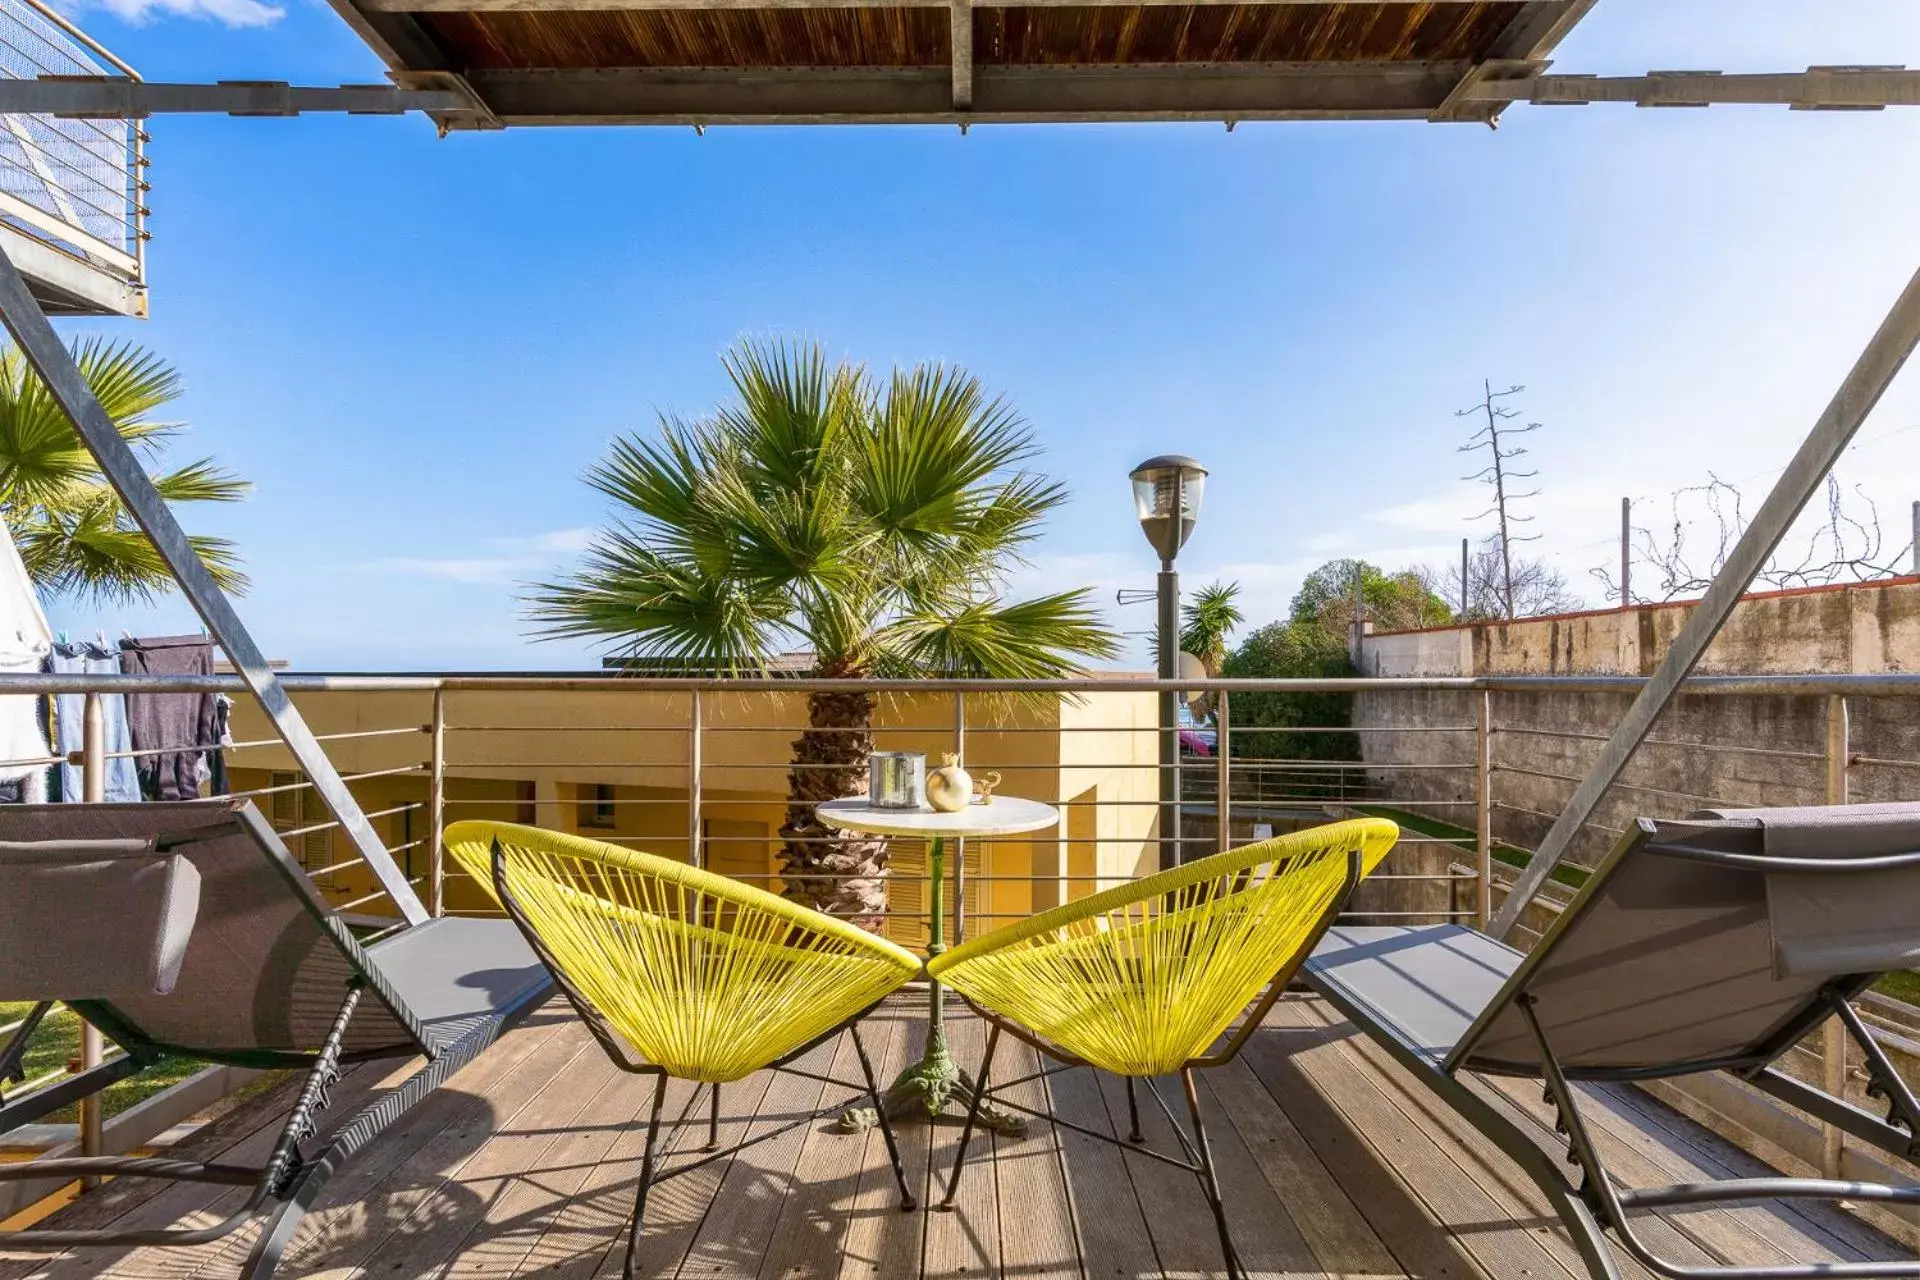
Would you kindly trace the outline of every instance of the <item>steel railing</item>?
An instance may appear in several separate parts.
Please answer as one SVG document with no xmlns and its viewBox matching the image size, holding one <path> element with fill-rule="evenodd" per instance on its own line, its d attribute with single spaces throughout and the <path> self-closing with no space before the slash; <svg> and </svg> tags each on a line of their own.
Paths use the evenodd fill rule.
<svg viewBox="0 0 1920 1280">
<path fill-rule="evenodd" d="M 1642 682 L 1618 677 L 1374 678 L 1174 681 L 1121 677 L 1019 682 L 656 677 L 612 674 L 283 675 L 284 681 L 434 915 L 485 910 L 484 899 L 442 855 L 444 824 L 463 816 L 514 816 L 573 830 L 583 815 L 612 821 L 582 833 L 712 864 L 765 887 L 782 887 L 770 851 L 785 842 L 776 828 L 714 829 L 707 820 L 749 806 L 787 805 L 792 741 L 808 729 L 805 699 L 813 693 L 867 692 L 881 701 L 872 745 L 957 751 L 977 776 L 999 770 L 1002 790 L 1063 805 L 1062 827 L 1022 838 L 1034 863 L 955 856 L 952 930 L 994 923 L 1255 837 L 1259 823 L 1304 823 L 1357 812 L 1385 811 L 1403 820 L 1401 860 L 1370 879 L 1357 911 L 1374 919 L 1486 921 L 1605 734 L 1542 709 L 1542 695 L 1624 700 Z M 1920 794 L 1920 675 L 1698 677 L 1683 686 L 1682 709 L 1694 700 L 1811 699 L 1825 726 L 1819 743 L 1690 739 L 1670 712 L 1639 755 L 1695 751 L 1729 763 L 1714 795 L 1631 769 L 1609 795 L 1618 811 L 1673 817 L 1706 804 L 1766 805 Z M 1159 831 L 1158 749 L 1150 696 L 1169 688 L 1214 695 L 1215 755 L 1179 762 L 1182 830 Z M 83 693 L 90 728 L 102 695 L 132 692 L 244 692 L 237 676 L 0 676 L 0 693 Z M 373 937 L 399 922 L 358 854 L 307 871 L 337 909 L 357 913 Z M 224 750 L 264 809 L 288 794 L 311 794 L 271 738 L 250 732 Z M 1304 694 L 1355 694 L 1346 723 L 1288 724 L 1261 715 L 1262 698 Z M 1814 1081 L 1839 1094 L 1860 1083 L 1830 1043 L 1806 1045 L 1795 1057 Z M 885 919 L 910 937 L 928 928 L 925 890 L 900 877 Z M 1741 761 L 1807 771 L 1807 785 L 1790 794 L 1741 776 Z M 1920 1037 L 1919 1012 L 1879 1020 L 1892 1052 Z M 90 790 L 115 755 L 91 735 L 77 759 Z M 1849 712 L 1885 700 L 1905 711 L 1864 737 Z M 1563 886 L 1545 894 L 1514 940 L 1524 946 L 1567 894 Z M 339 826 L 328 816 L 279 826 L 292 843 Z M 1564 866 L 1576 878 L 1584 860 L 1579 848 Z M 565 795 L 560 784 L 609 790 Z M 913 852 L 893 844 L 902 869 Z M 1022 706 L 1071 709 L 1039 715 Z M 1596 838 L 1616 829 L 1597 819 Z"/>
</svg>

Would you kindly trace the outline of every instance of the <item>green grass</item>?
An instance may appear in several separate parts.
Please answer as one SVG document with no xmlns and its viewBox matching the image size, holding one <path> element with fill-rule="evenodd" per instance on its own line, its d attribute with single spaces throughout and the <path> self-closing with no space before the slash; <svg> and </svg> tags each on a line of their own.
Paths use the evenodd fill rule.
<svg viewBox="0 0 1920 1280">
<path fill-rule="evenodd" d="M 41 1024 L 29 1044 L 23 1065 L 29 1082 L 53 1070 L 63 1070 L 69 1062 L 79 1057 L 81 1020 L 64 1006 L 57 1006 Z M 114 1083 L 102 1092 L 103 1115 L 112 1117 L 197 1072 L 206 1064 L 190 1057 L 166 1059 L 131 1078 Z M 10 1024 L 25 1016 L 32 1004 L 0 1002 L 0 1027 Z M 69 1107 L 42 1118 L 45 1123 L 76 1123 L 77 1107 Z M 12 1093 L 19 1087 L 11 1084 L 7 1092 Z M 12 1039 L 9 1032 L 0 1043 Z"/>
<path fill-rule="evenodd" d="M 1354 807 L 1360 812 L 1393 820 L 1403 828 L 1424 836 L 1446 840 L 1470 854 L 1476 849 L 1477 838 L 1474 832 L 1422 815 L 1383 805 L 1360 805 Z M 1517 868 L 1527 867 L 1532 855 L 1524 849 L 1496 842 L 1490 852 L 1495 861 Z M 1553 869 L 1552 878 L 1558 882 L 1576 889 L 1584 885 L 1591 874 L 1580 868 L 1563 864 Z"/>
</svg>

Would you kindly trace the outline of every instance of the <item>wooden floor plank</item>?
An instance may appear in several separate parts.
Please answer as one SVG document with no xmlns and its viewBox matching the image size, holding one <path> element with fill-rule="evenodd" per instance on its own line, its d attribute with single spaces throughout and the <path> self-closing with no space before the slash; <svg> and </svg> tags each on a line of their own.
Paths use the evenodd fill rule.
<svg viewBox="0 0 1920 1280">
<path fill-rule="evenodd" d="M 650 1191 L 638 1263 L 641 1275 L 674 1276 L 714 1204 L 715 1193 L 735 1157 L 729 1156 L 657 1185 Z M 765 1072 L 722 1086 L 718 1145 L 721 1150 L 740 1142 L 754 1122 L 773 1077 Z M 708 1134 L 706 1094 L 700 1094 L 688 1122 L 662 1135 L 660 1164 L 665 1172 L 701 1158 Z M 596 1275 L 603 1278 L 620 1275 L 625 1251 L 617 1247 L 609 1250 Z"/>
<path fill-rule="evenodd" d="M 968 1277 L 999 1275 L 1000 1255 L 999 1199 L 990 1136 L 976 1129 L 970 1145 L 965 1174 L 960 1181 L 952 1211 L 931 1211 L 926 1225 L 922 1273 L 927 1278 Z M 983 1057 L 985 1040 L 983 1022 L 966 1011 L 957 997 L 949 996 L 945 1022 L 952 1055 L 968 1072 L 976 1072 Z M 932 1123 L 928 1178 L 922 1202 L 932 1207 L 941 1199 L 956 1156 L 961 1126 L 956 1119 Z M 913 1124 L 923 1127 L 930 1122 L 915 1120 Z"/>
<path fill-rule="evenodd" d="M 1289 1280 L 1318 1280 L 1324 1273 L 1287 1200 L 1264 1178 L 1256 1155 L 1237 1125 L 1240 1118 L 1211 1086 L 1224 1068 L 1195 1072 L 1199 1101 L 1207 1125 L 1228 1219 L 1240 1257 L 1253 1276 Z"/>
<path fill-rule="evenodd" d="M 471 1093 L 476 1105 L 457 1109 L 446 1124 L 357 1201 L 324 1207 L 317 1227 L 328 1250 L 308 1252 L 281 1275 L 341 1280 L 361 1272 L 382 1250 L 398 1243 L 396 1237 L 425 1230 L 431 1219 L 422 1216 L 423 1207 L 436 1204 L 435 1197 L 503 1124 L 570 1062 L 589 1050 L 590 1040 L 576 1022 L 569 1020 L 503 1077 L 493 1081 L 484 1092 Z"/>
<path fill-rule="evenodd" d="M 929 1135 L 927 1125 L 909 1123 L 896 1130 L 909 1187 L 916 1188 L 916 1210 L 902 1213 L 898 1186 L 886 1154 L 883 1135 L 877 1127 L 853 1137 L 860 1145 L 859 1174 L 848 1210 L 837 1280 L 886 1280 L 918 1274 L 926 1217 L 924 1203 L 917 1197 L 927 1178 Z M 891 1001 L 867 1022 L 877 1033 L 869 1043 L 877 1079 L 883 1088 L 904 1068 L 910 1053 L 917 1058 L 923 1041 L 925 1018 L 923 1002 L 903 996 Z"/>
<path fill-rule="evenodd" d="M 1204 1081 L 1230 1114 L 1236 1131 L 1249 1151 L 1255 1167 L 1283 1203 L 1312 1252 L 1317 1271 L 1333 1280 L 1354 1280 L 1397 1274 L 1395 1259 L 1304 1138 L 1270 1096 L 1243 1058 L 1206 1072 Z"/>
<path fill-rule="evenodd" d="M 1168 1277 L 1193 1277 L 1224 1273 L 1224 1261 L 1215 1223 L 1195 1176 L 1155 1160 L 1128 1152 L 1122 1153 L 1141 1204 L 1147 1207 L 1146 1223 L 1161 1271 Z M 1166 1118 L 1143 1080 L 1136 1089 L 1146 1148 L 1180 1159 L 1184 1156 Z M 1128 1124 L 1125 1080 L 1100 1071 L 1095 1076 L 1115 1128 L 1125 1134 Z M 1154 1082 L 1171 1109 L 1184 1113 L 1177 1079 L 1167 1078 Z"/>
<path fill-rule="evenodd" d="M 1571 1276 L 1587 1276 L 1587 1265 L 1545 1194 L 1513 1159 L 1394 1062 L 1384 1049 L 1361 1035 L 1346 1035 L 1342 1047 L 1366 1062 L 1369 1080 L 1410 1125 L 1430 1135 L 1450 1156 L 1463 1175 L 1480 1187 L 1492 1202 L 1504 1205 L 1517 1228 L 1528 1232 Z M 1688 1265 L 1712 1265 L 1715 1260 L 1657 1220 L 1649 1223 L 1651 1236 L 1679 1262 Z M 1335 1012 L 1323 1006 L 1302 1004 L 1303 1012 L 1338 1033 L 1350 1028 Z M 1650 1280 L 1649 1274 L 1622 1251 L 1615 1250 L 1615 1260 L 1625 1280 Z M 1524 1135 L 1533 1127 L 1525 1116 L 1509 1114 Z M 1510 1111 L 1505 1099 L 1488 1099 L 1496 1111 Z M 1553 1145 L 1550 1156 L 1557 1161 L 1565 1149 L 1563 1143 Z"/>
<path fill-rule="evenodd" d="M 819 1280 L 838 1271 L 842 1242 L 849 1225 L 848 1209 L 858 1185 L 865 1144 L 862 1135 L 841 1132 L 830 1120 L 812 1125 L 803 1134 L 800 1151 L 792 1169 L 792 1185 L 772 1226 L 771 1237 L 757 1274 L 763 1280 Z M 827 1074 L 842 1080 L 859 1080 L 859 1068 L 852 1035 L 840 1037 Z M 828 1086 L 822 1090 L 823 1105 L 861 1097 L 852 1091 Z"/>
<path fill-rule="evenodd" d="M 1006 1280 L 1023 1280 L 1027 1277 L 1065 1278 L 1082 1276 L 1079 1240 L 1061 1158 L 1058 1130 L 1044 1120 L 1032 1119 L 1022 1136 L 990 1135 L 1000 1207 L 1001 1271 Z M 993 1074 L 994 1079 L 1015 1080 L 1040 1070 L 1043 1061 L 1035 1050 L 1010 1036 L 1002 1035 Z M 1001 1092 L 1008 1100 L 1043 1113 L 1049 1108 L 1045 1081 L 1032 1080 Z"/>
<path fill-rule="evenodd" d="M 411 1213 L 351 1275 L 357 1280 L 382 1280 L 386 1277 L 439 1277 L 457 1263 L 462 1245 L 474 1239 L 474 1229 L 495 1214 L 511 1212 L 520 1176 L 537 1167 L 547 1148 L 562 1137 L 575 1118 L 611 1078 L 614 1070 L 597 1044 L 586 1038 L 567 1046 L 577 1049 L 552 1072 L 543 1072 L 537 1086 L 521 1105 L 501 1108 L 484 1140 L 458 1168 L 416 1204 Z M 500 1106 L 498 1092 L 489 1100 Z"/>
<path fill-rule="evenodd" d="M 1147 1224 L 1148 1215 L 1124 1154 L 1111 1143 L 1063 1128 L 1058 1135 L 1064 1155 L 1070 1199 L 1079 1230 L 1083 1269 L 1089 1280 L 1123 1277 L 1155 1277 L 1163 1274 Z M 1115 1128 L 1095 1073 L 1084 1067 L 1049 1077 L 1048 1085 L 1052 1111 L 1065 1120 L 1108 1136 L 1124 1135 L 1124 1128 Z"/>
<path fill-rule="evenodd" d="M 1323 1027 L 1304 1025 L 1289 999 L 1280 1001 L 1270 1013 L 1267 1026 L 1243 1049 L 1243 1057 L 1295 1129 L 1304 1137 L 1350 1201 L 1363 1213 L 1375 1235 L 1392 1253 L 1402 1274 L 1427 1280 L 1512 1280 L 1503 1274 L 1490 1277 L 1461 1244 L 1438 1223 L 1426 1204 L 1410 1189 L 1398 1170 L 1390 1134 L 1386 1153 L 1370 1141 L 1347 1113 L 1335 1104 L 1325 1083 L 1351 1075 L 1355 1067 L 1341 1055 Z"/>
<path fill-rule="evenodd" d="M 713 1204 L 678 1271 L 682 1280 L 707 1280 L 711 1277 L 752 1277 L 758 1274 L 794 1183 L 794 1170 L 808 1133 L 826 1122 L 814 1121 L 748 1148 L 730 1161 L 724 1178 L 715 1192 Z M 784 1072 L 774 1074 L 746 1136 L 750 1139 L 772 1133 L 821 1108 L 826 1088 L 818 1081 Z M 834 1059 L 837 1043 L 817 1047 L 793 1065 L 815 1074 L 825 1074 Z"/>
<path fill-rule="evenodd" d="M 574 1195 L 554 1217 L 514 1274 L 518 1277 L 539 1277 L 543 1280 L 590 1280 L 610 1259 L 616 1271 L 624 1255 L 625 1241 L 644 1152 L 645 1129 L 654 1081 L 647 1076 L 631 1076 L 616 1087 L 619 1099 L 615 1112 L 625 1117 L 599 1164 L 592 1169 Z M 663 1116 L 670 1119 L 686 1114 L 698 1087 L 690 1081 L 670 1080 L 663 1104 Z"/>
</svg>

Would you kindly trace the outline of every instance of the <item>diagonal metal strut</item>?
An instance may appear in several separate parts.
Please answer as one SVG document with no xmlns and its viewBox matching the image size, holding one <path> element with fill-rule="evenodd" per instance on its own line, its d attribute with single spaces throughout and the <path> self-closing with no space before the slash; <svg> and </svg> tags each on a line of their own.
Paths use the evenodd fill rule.
<svg viewBox="0 0 1920 1280">
<path fill-rule="evenodd" d="M 172 572 L 182 590 L 264 710 L 299 767 L 409 924 L 425 922 L 427 913 L 311 732 L 225 595 L 204 566 L 140 462 L 88 386 L 74 360 L 31 295 L 23 277 L 5 253 L 0 250 L 0 318 L 76 430 L 112 486 Z"/>
<path fill-rule="evenodd" d="M 1744 593 L 1920 341 L 1920 271 L 1912 277 L 1698 603 L 1659 666 L 1635 698 L 1489 925 L 1488 933 L 1504 939 L 1516 925 L 1523 910 L 1566 853 L 1575 838 L 1730 615 Z"/>
</svg>

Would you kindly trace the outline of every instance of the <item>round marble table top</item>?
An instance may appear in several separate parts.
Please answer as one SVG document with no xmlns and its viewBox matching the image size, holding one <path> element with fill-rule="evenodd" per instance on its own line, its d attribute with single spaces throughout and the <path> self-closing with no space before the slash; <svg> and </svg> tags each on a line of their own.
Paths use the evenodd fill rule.
<svg viewBox="0 0 1920 1280">
<path fill-rule="evenodd" d="M 822 803 L 815 810 L 823 823 L 839 829 L 875 835 L 957 838 L 1004 836 L 1034 831 L 1056 825 L 1061 815 L 1053 805 L 1020 798 L 994 796 L 986 804 L 971 804 L 957 812 L 941 812 L 928 807 L 908 809 L 874 807 L 865 797 L 847 797 Z"/>
</svg>

